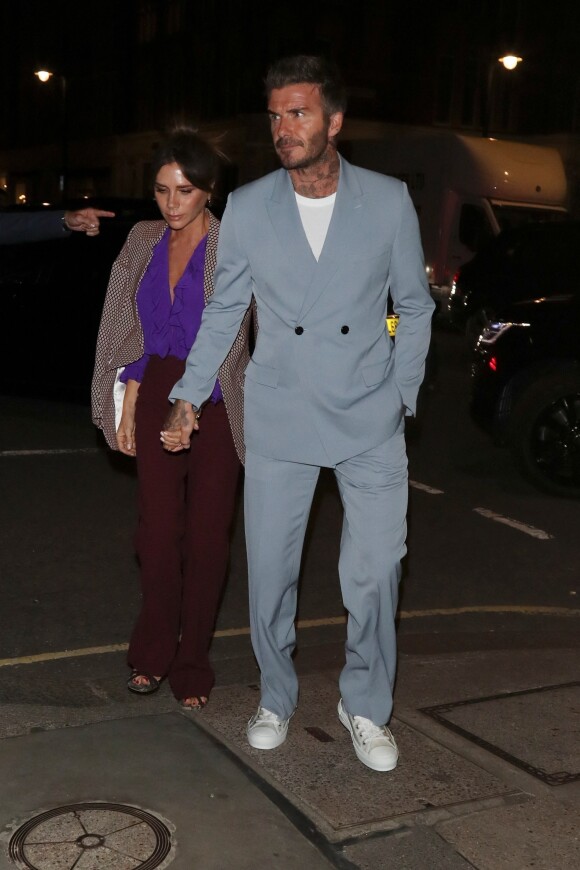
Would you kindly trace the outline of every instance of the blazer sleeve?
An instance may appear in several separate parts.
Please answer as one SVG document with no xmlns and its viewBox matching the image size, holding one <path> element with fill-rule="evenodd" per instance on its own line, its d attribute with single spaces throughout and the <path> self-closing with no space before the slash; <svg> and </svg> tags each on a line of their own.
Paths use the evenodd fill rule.
<svg viewBox="0 0 580 870">
<path fill-rule="evenodd" d="M 215 274 L 215 290 L 204 310 L 198 334 L 187 359 L 184 375 L 170 393 L 170 400 L 183 399 L 199 408 L 211 395 L 220 367 L 227 355 L 238 333 L 245 314 L 252 301 L 252 282 L 250 264 L 236 229 L 235 198 L 231 193 L 221 222 L 217 254 L 217 264 Z"/>
<path fill-rule="evenodd" d="M 65 211 L 55 212 L 30 212 L 21 214 L 10 212 L 0 213 L 0 244 L 4 245 L 28 242 L 32 242 L 66 238 L 70 233 L 63 227 L 62 220 Z"/>
<path fill-rule="evenodd" d="M 136 227 L 133 227 L 113 265 L 105 298 L 97 339 L 94 370 L 91 387 L 91 403 L 93 423 L 104 432 L 106 440 L 110 447 L 117 450 L 113 393 L 116 369 L 112 362 L 112 356 L 115 345 L 130 331 L 131 324 L 124 322 L 133 308 L 124 304 L 130 290 L 130 258 Z M 133 358 L 137 358 L 142 354 L 142 349 Z"/>
<path fill-rule="evenodd" d="M 407 415 L 414 415 L 416 410 L 417 394 L 424 376 L 425 360 L 429 348 L 432 316 L 434 308 L 427 281 L 417 216 L 406 185 L 402 184 L 402 196 L 400 222 L 394 244 L 391 258 L 389 282 L 394 309 L 400 318 L 395 337 L 395 362 L 394 375 Z"/>
</svg>

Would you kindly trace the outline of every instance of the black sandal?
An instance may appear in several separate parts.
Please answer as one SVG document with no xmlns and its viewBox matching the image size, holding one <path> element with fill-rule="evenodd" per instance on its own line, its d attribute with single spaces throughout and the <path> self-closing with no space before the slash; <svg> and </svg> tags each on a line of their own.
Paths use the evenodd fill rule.
<svg viewBox="0 0 580 870">
<path fill-rule="evenodd" d="M 160 686 L 160 681 L 153 676 L 143 671 L 134 668 L 127 683 L 127 688 L 132 692 L 139 694 L 151 694 L 157 691 Z M 135 683 L 135 679 L 142 676 L 150 682 L 142 684 L 138 683 Z"/>
<path fill-rule="evenodd" d="M 180 704 L 182 709 L 189 712 L 201 712 L 207 704 L 209 699 L 204 696 L 188 696 L 190 697 L 181 700 Z M 198 704 L 187 704 L 186 701 L 191 699 L 192 701 L 193 699 L 197 700 Z"/>
</svg>

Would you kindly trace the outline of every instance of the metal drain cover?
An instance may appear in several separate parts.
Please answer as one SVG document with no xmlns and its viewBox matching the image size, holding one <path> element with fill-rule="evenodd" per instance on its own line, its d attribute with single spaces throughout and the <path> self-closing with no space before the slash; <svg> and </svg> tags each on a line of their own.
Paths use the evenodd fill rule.
<svg viewBox="0 0 580 870">
<path fill-rule="evenodd" d="M 99 802 L 76 804 L 55 808 L 32 818 L 16 830 L 9 842 L 9 857 L 21 867 L 31 870 L 121 870 L 152 870 L 158 868 L 171 851 L 171 834 L 168 828 L 154 815 L 132 806 Z"/>
</svg>

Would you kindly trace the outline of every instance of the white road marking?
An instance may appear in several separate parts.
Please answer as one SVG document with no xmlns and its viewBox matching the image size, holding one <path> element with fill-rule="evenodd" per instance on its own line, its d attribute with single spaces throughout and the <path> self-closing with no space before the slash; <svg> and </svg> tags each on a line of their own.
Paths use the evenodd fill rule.
<svg viewBox="0 0 580 870">
<path fill-rule="evenodd" d="M 409 485 L 414 488 L 428 493 L 433 495 L 444 494 L 444 491 L 439 489 L 434 488 L 416 481 L 410 480 Z"/>
<path fill-rule="evenodd" d="M 554 536 L 542 530 L 513 519 L 509 518 L 490 510 L 483 508 L 474 508 L 473 511 L 484 517 L 508 526 L 536 538 L 540 540 L 552 540 Z"/>
<path fill-rule="evenodd" d="M 410 611 L 400 611 L 398 615 L 400 619 L 424 618 L 438 616 L 452 616 L 470 613 L 513 613 L 526 616 L 540 615 L 573 618 L 580 618 L 580 609 L 534 605 L 482 605 L 451 608 L 439 608 Z M 14 658 L 0 659 L 0 668 L 21 665 L 32 664 L 56 660 L 106 654 L 127 651 L 128 643 L 42 653 Z M 297 622 L 297 629 L 303 629 L 346 624 L 346 616 L 334 616 L 334 617 L 301 620 Z M 250 627 L 243 627 L 220 630 L 214 633 L 215 638 L 242 636 L 250 636 Z"/>
<path fill-rule="evenodd" d="M 90 447 L 88 448 L 76 448 L 54 449 L 19 450 L 6 450 L 0 451 L 0 457 L 40 456 L 49 455 L 62 455 L 71 454 L 94 453 L 102 452 L 100 447 Z"/>
</svg>

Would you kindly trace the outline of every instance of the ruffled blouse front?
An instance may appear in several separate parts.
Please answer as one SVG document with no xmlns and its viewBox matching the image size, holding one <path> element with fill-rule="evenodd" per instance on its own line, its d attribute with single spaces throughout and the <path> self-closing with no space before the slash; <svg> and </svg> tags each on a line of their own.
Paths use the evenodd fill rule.
<svg viewBox="0 0 580 870">
<path fill-rule="evenodd" d="M 169 242 L 170 232 L 168 228 L 155 247 L 150 263 L 140 283 L 137 295 L 137 307 L 144 334 L 144 354 L 140 359 L 126 366 L 121 376 L 123 383 L 130 379 L 142 382 L 149 356 L 156 355 L 163 358 L 171 355 L 181 359 L 186 359 L 199 331 L 204 305 L 203 277 L 207 239 L 207 235 L 199 242 L 174 289 L 174 299 L 172 304 L 169 282 Z M 218 380 L 210 397 L 214 403 L 223 398 Z"/>
</svg>

